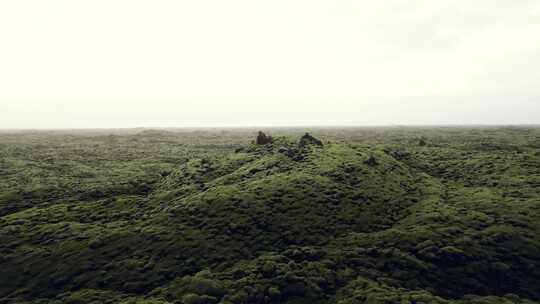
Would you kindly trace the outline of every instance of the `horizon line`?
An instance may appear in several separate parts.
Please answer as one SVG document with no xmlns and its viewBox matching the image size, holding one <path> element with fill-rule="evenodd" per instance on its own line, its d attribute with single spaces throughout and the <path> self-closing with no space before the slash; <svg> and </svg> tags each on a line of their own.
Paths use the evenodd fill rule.
<svg viewBox="0 0 540 304">
<path fill-rule="evenodd" d="M 540 123 L 502 123 L 498 124 L 486 123 L 469 123 L 465 124 L 451 123 L 446 124 L 375 124 L 341 125 L 312 125 L 308 124 L 304 125 L 234 125 L 212 126 L 139 126 L 117 127 L 69 127 L 35 128 L 0 128 L 0 131 L 67 131 L 71 130 L 75 131 L 80 130 L 113 130 L 158 129 L 203 129 L 253 129 L 262 128 L 266 129 L 279 128 L 335 128 L 370 128 L 415 127 L 540 127 Z"/>
</svg>

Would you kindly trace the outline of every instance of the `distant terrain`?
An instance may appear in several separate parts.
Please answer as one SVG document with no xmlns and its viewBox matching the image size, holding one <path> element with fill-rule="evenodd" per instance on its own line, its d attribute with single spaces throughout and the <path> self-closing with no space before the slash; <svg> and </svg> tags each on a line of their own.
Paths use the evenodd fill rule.
<svg viewBox="0 0 540 304">
<path fill-rule="evenodd" d="M 163 303 L 205 304 L 276 303 L 304 304 L 403 303 L 540 303 L 540 127 L 508 127 L 271 128 L 261 130 L 273 138 L 256 143 L 258 129 L 157 130 L 147 129 L 66 131 L 4 131 L 0 133 L 0 303 Z M 314 139 L 299 141 L 307 131 Z"/>
</svg>

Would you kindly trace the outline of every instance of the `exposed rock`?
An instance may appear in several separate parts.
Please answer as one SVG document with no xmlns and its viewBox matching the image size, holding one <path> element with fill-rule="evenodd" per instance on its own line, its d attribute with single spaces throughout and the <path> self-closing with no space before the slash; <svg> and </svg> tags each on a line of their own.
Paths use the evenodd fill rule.
<svg viewBox="0 0 540 304">
<path fill-rule="evenodd" d="M 281 153 L 292 159 L 296 161 L 300 161 L 304 160 L 304 155 L 298 149 L 294 148 L 281 147 L 278 149 L 278 153 Z"/>
<path fill-rule="evenodd" d="M 264 145 L 267 144 L 272 143 L 273 139 L 271 136 L 267 136 L 266 134 L 261 131 L 259 131 L 256 140 L 256 144 L 260 145 Z"/>
<path fill-rule="evenodd" d="M 372 156 L 371 156 L 365 161 L 364 162 L 364 163 L 371 167 L 377 166 L 378 164 L 377 160 Z"/>
<path fill-rule="evenodd" d="M 302 136 L 298 144 L 300 148 L 301 147 L 304 147 L 308 145 L 312 145 L 323 146 L 323 142 L 318 139 L 312 136 L 308 133 L 304 133 L 306 134 Z"/>
</svg>

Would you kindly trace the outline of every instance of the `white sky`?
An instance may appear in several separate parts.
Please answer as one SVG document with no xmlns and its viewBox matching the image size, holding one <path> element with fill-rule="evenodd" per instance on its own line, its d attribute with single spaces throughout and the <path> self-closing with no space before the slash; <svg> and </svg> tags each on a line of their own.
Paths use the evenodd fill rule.
<svg viewBox="0 0 540 304">
<path fill-rule="evenodd" d="M 432 124 L 511 124 L 540 123 L 540 0 L 423 0 L 263 0 L 0 0 L 0 128 L 167 127 L 198 126 Z"/>
</svg>

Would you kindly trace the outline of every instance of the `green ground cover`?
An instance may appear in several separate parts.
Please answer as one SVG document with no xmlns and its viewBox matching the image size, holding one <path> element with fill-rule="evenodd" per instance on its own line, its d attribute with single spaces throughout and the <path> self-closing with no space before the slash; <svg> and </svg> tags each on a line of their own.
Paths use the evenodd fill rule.
<svg viewBox="0 0 540 304">
<path fill-rule="evenodd" d="M 267 129 L 274 139 L 272 144 L 255 145 L 256 130 L 246 129 L 215 130 L 112 130 L 17 132 L 0 132 L 0 303 L 183 303 L 188 304 L 243 303 L 540 303 L 540 127 L 397 128 L 353 128 Z M 323 145 L 298 146 L 298 140 L 306 130 L 323 141 Z"/>
</svg>

